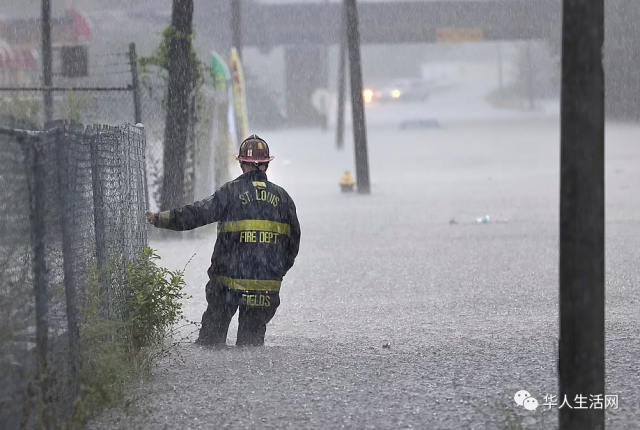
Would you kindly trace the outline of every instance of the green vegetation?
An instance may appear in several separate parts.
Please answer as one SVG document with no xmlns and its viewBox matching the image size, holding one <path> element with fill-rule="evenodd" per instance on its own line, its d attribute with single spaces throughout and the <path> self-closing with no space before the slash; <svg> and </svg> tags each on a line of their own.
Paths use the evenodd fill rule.
<svg viewBox="0 0 640 430">
<path fill-rule="evenodd" d="M 105 297 L 101 292 L 99 275 L 94 277 L 88 287 L 83 324 L 81 328 L 81 340 L 82 368 L 80 372 L 80 395 L 74 406 L 70 429 L 81 428 L 86 421 L 109 409 L 121 409 L 128 413 L 135 404 L 134 390 L 129 390 L 130 384 L 145 379 L 159 359 L 169 356 L 174 348 L 166 342 L 173 336 L 175 325 L 184 319 L 181 300 L 186 297 L 182 290 L 185 284 L 182 271 L 170 271 L 157 265 L 156 261 L 161 258 L 151 249 L 146 247 L 142 256 L 127 267 L 127 280 L 130 291 L 121 308 L 121 319 L 108 318 L 104 311 Z"/>
<path fill-rule="evenodd" d="M 144 348 L 162 347 L 168 334 L 174 325 L 184 319 L 181 300 L 186 297 L 182 290 L 185 284 L 182 271 L 173 272 L 158 266 L 155 261 L 161 259 L 151 248 L 145 248 L 144 257 L 128 267 L 128 279 L 131 290 L 131 298 L 126 307 L 127 321 L 131 331 L 131 343 L 135 350 L 139 351 Z"/>
<path fill-rule="evenodd" d="M 140 57 L 138 60 L 142 76 L 143 83 L 145 83 L 150 93 L 154 89 L 149 83 L 149 76 L 154 75 L 159 77 L 167 83 L 170 64 L 169 49 L 175 39 L 187 37 L 170 25 L 161 32 L 161 41 L 158 47 L 152 55 L 148 57 Z M 197 56 L 194 46 L 195 33 L 190 36 L 191 40 L 191 69 L 194 73 L 193 79 L 195 88 L 204 83 L 207 75 L 211 76 L 211 67 L 200 61 Z"/>
<path fill-rule="evenodd" d="M 12 118 L 20 122 L 28 124 L 33 124 L 35 128 L 41 121 L 40 117 L 42 109 L 42 102 L 40 98 L 28 97 L 21 98 L 14 94 L 10 99 L 0 99 L 0 113 L 3 117 Z"/>
<path fill-rule="evenodd" d="M 59 106 L 60 118 L 72 122 L 82 122 L 83 118 L 82 111 L 90 105 L 91 99 L 86 92 L 69 91 L 66 98 Z"/>
<path fill-rule="evenodd" d="M 41 97 L 13 95 L 10 99 L 0 99 L 0 116 L 8 118 L 12 118 L 23 124 L 27 124 L 34 128 L 42 128 L 42 122 L 43 103 Z M 58 115 L 53 119 L 60 119 L 72 122 L 83 122 L 83 111 L 92 103 L 92 98 L 86 93 L 82 92 L 70 91 L 58 106 Z"/>
<path fill-rule="evenodd" d="M 226 108 L 222 109 L 220 100 L 227 96 L 216 91 L 213 86 L 213 67 L 199 60 L 194 45 L 195 35 L 190 35 L 192 49 L 190 54 L 191 66 L 192 92 L 189 101 L 189 108 L 187 119 L 189 124 L 187 135 L 184 142 L 185 162 L 185 177 L 184 200 L 195 200 L 194 191 L 195 173 L 197 154 L 201 154 L 202 148 L 209 148 L 214 137 L 212 134 L 214 122 L 219 126 L 218 118 L 226 119 Z M 151 99 L 158 104 L 158 111 L 167 111 L 168 80 L 170 64 L 169 49 L 175 42 L 176 38 L 183 38 L 187 36 L 172 26 L 168 26 L 161 33 L 161 40 L 158 47 L 150 57 L 139 57 L 139 62 L 141 74 L 141 85 L 146 88 Z M 148 170 L 150 178 L 150 189 L 155 202 L 160 203 L 162 198 L 164 182 L 164 161 L 162 156 L 152 151 L 148 159 L 149 165 Z M 218 139 L 225 151 L 231 146 L 227 139 Z M 158 133 L 156 140 L 164 144 L 165 135 Z M 172 233 L 164 232 L 153 232 L 164 237 Z M 205 231 L 215 231 L 210 228 L 206 228 L 196 234 L 201 234 Z"/>
<path fill-rule="evenodd" d="M 83 317 L 80 329 L 80 344 L 81 366 L 78 375 L 79 395 L 72 405 L 68 404 L 69 385 L 61 366 L 67 359 L 66 352 L 51 361 L 48 369 L 42 369 L 30 378 L 25 400 L 22 420 L 24 424 L 31 422 L 35 428 L 46 428 L 60 430 L 82 430 L 88 421 L 97 417 L 107 410 L 119 410 L 131 418 L 138 409 L 137 391 L 133 385 L 149 377 L 154 366 L 162 359 L 173 355 L 177 344 L 174 340 L 178 323 L 185 320 L 187 325 L 193 324 L 185 319 L 182 312 L 182 300 L 188 297 L 183 293 L 184 282 L 183 271 L 170 271 L 157 265 L 158 256 L 151 248 L 146 248 L 138 260 L 128 265 L 126 273 L 127 294 L 109 297 L 103 292 L 104 276 L 114 272 L 106 269 L 103 274 L 93 269 L 91 278 L 87 283 L 84 299 Z M 64 296 L 64 286 L 54 285 L 51 294 Z M 71 414 L 70 419 L 63 419 L 58 413 L 65 410 Z M 6 346 L 10 348 L 11 339 L 5 339 Z M 58 340 L 65 347 L 64 338 Z"/>
</svg>

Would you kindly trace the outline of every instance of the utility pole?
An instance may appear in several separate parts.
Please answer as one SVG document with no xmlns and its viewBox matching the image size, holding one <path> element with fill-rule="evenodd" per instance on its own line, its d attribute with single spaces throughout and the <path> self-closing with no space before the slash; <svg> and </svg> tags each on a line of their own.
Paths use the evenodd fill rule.
<svg viewBox="0 0 640 430">
<path fill-rule="evenodd" d="M 340 42 L 339 45 L 339 60 L 338 83 L 338 95 L 337 118 L 336 138 L 337 148 L 341 150 L 344 146 L 344 114 L 346 86 L 346 72 L 347 50 L 347 27 L 346 0 L 343 0 L 341 12 Z"/>
<path fill-rule="evenodd" d="M 345 0 L 346 4 L 348 46 L 350 70 L 352 110 L 356 169 L 356 180 L 358 193 L 363 194 L 370 194 L 370 183 L 368 161 L 367 141 L 365 115 L 364 109 L 362 76 L 360 50 L 360 41 L 358 15 L 356 0 Z"/>
<path fill-rule="evenodd" d="M 497 50 L 498 72 L 498 80 L 500 96 L 504 94 L 504 88 L 503 67 L 503 63 L 502 46 L 501 42 L 497 42 Z"/>
<path fill-rule="evenodd" d="M 172 11 L 172 31 L 168 49 L 169 61 L 169 79 L 167 99 L 167 112 L 165 128 L 165 138 L 163 164 L 164 171 L 161 201 L 161 210 L 167 210 L 177 207 L 181 207 L 184 203 L 184 184 L 186 153 L 186 144 L 189 132 L 189 105 L 193 79 L 192 48 L 191 41 L 194 4 L 193 0 L 173 0 Z"/>
<path fill-rule="evenodd" d="M 560 219 L 560 290 L 559 391 L 558 402 L 566 400 L 575 405 L 577 396 L 605 396 L 605 160 L 605 124 L 603 55 L 604 31 L 604 0 L 563 0 L 561 120 Z M 572 409 L 566 407 L 559 410 L 560 430 L 579 430 L 604 429 L 605 408 Z"/>
<path fill-rule="evenodd" d="M 242 61 L 242 25 L 241 4 L 241 0 L 231 0 L 232 18 L 232 46 L 236 48 L 239 57 Z"/>
<path fill-rule="evenodd" d="M 329 116 L 331 108 L 330 98 L 327 92 L 325 96 L 322 99 L 322 122 L 322 128 L 325 133 L 328 129 Z M 325 88 L 329 89 L 329 81 L 330 71 L 329 64 L 329 42 L 325 41 L 324 45 L 324 49 L 323 56 L 324 64 L 323 71 L 325 75 L 324 79 L 325 81 Z M 325 13 L 329 14 L 328 13 L 330 9 L 330 4 L 329 0 L 325 0 Z"/>
<path fill-rule="evenodd" d="M 534 85 L 533 78 L 534 80 L 533 66 L 531 45 L 532 41 L 526 41 L 525 44 L 526 68 L 526 76 L 527 94 L 529 105 L 530 110 L 534 110 Z"/>
<path fill-rule="evenodd" d="M 42 44 L 42 57 L 44 96 L 44 118 L 45 124 L 51 121 L 53 116 L 53 104 L 52 93 L 50 89 L 52 86 L 52 52 L 51 29 L 51 0 L 42 0 L 42 32 L 41 36 Z"/>
</svg>

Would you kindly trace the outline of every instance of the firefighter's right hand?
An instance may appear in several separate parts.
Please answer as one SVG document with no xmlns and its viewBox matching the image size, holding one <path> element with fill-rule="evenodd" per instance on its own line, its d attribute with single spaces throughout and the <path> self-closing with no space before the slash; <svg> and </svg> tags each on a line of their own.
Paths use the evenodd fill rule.
<svg viewBox="0 0 640 430">
<path fill-rule="evenodd" d="M 150 224 L 155 225 L 156 218 L 156 214 L 152 212 L 148 211 L 146 213 L 147 219 Z"/>
</svg>

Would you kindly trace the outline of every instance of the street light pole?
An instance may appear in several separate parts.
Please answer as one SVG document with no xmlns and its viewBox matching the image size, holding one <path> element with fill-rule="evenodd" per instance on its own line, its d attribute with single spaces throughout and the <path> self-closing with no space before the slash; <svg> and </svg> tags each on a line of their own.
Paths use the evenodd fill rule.
<svg viewBox="0 0 640 430">
<path fill-rule="evenodd" d="M 350 71 L 352 109 L 356 170 L 357 191 L 361 194 L 370 194 L 370 186 L 367 145 L 366 126 L 364 109 L 362 76 L 360 50 L 360 41 L 358 15 L 356 0 L 345 0 L 346 10 L 348 47 Z"/>
<path fill-rule="evenodd" d="M 563 7 L 561 123 L 560 216 L 560 299 L 559 382 L 559 402 L 568 401 L 575 405 L 579 397 L 589 402 L 591 396 L 599 396 L 603 403 L 605 384 L 605 143 L 604 82 L 603 59 L 604 27 L 604 0 L 564 0 Z M 560 430 L 604 429 L 604 408 L 592 408 L 582 409 L 566 407 L 559 409 Z"/>
</svg>

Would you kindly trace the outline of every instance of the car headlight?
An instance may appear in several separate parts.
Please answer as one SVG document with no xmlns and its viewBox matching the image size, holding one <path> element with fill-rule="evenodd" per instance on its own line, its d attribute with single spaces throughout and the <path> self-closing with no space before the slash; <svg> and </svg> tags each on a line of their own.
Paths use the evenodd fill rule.
<svg viewBox="0 0 640 430">
<path fill-rule="evenodd" d="M 369 89 L 365 89 L 363 92 L 363 96 L 365 103 L 368 103 L 372 101 L 374 94 L 373 90 Z"/>
</svg>

